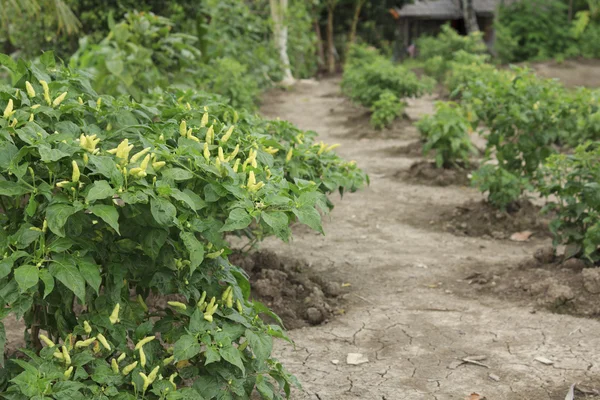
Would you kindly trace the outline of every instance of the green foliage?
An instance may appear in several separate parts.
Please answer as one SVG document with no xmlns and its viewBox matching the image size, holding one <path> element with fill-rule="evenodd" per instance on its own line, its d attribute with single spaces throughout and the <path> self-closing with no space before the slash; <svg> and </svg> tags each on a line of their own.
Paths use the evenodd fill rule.
<svg viewBox="0 0 600 400">
<path fill-rule="evenodd" d="M 200 52 L 195 46 L 196 38 L 189 35 L 172 32 L 173 25 L 168 19 L 147 13 L 129 13 L 122 22 L 115 25 L 107 37 L 98 44 L 93 44 L 84 38 L 79 49 L 70 60 L 70 65 L 75 68 L 88 70 L 94 77 L 94 88 L 100 92 L 114 95 L 128 94 L 140 101 L 149 89 L 166 86 L 171 82 L 185 78 L 179 73 L 200 62 Z"/>
<path fill-rule="evenodd" d="M 538 59 L 546 59 L 565 52 L 572 42 L 571 36 L 568 28 L 567 13 L 567 7 L 562 1 L 552 0 L 541 2 L 537 0 L 524 0 L 501 6 L 495 23 L 496 35 L 495 48 L 500 58 L 507 62 L 514 62 Z"/>
<path fill-rule="evenodd" d="M 345 68 L 342 83 L 342 89 L 352 100 L 370 108 L 385 91 L 389 91 L 399 98 L 408 97 L 416 97 L 432 90 L 434 83 L 433 79 L 426 77 L 420 80 L 414 72 L 393 63 L 371 50 L 358 47 L 353 52 Z"/>
<path fill-rule="evenodd" d="M 379 130 L 389 126 L 397 118 L 402 115 L 405 105 L 403 102 L 401 102 L 395 94 L 389 91 L 384 91 L 380 96 L 378 100 L 374 102 L 373 106 L 371 108 L 372 115 L 370 121 L 371 124 L 374 128 Z"/>
<path fill-rule="evenodd" d="M 543 179 L 540 183 L 538 188 L 543 195 L 550 196 L 549 201 L 545 208 L 546 211 L 553 211 L 555 216 L 549 227 L 555 236 L 554 245 L 562 244 L 567 246 L 567 256 L 584 256 L 595 262 L 600 261 L 600 254 L 598 250 L 600 245 L 600 149 L 597 142 L 588 142 L 578 147 L 572 155 L 559 154 L 551 156 L 542 170 Z"/>
<path fill-rule="evenodd" d="M 423 151 L 425 155 L 434 150 L 436 164 L 438 168 L 448 168 L 459 165 L 463 166 L 469 164 L 469 158 L 471 154 L 476 154 L 476 150 L 470 139 L 469 134 L 472 130 L 471 122 L 469 120 L 468 115 L 458 104 L 451 102 L 437 102 L 435 106 L 436 111 L 434 115 L 427 115 L 416 124 L 424 141 Z"/>
<path fill-rule="evenodd" d="M 288 25 L 288 53 L 290 60 L 290 66 L 294 77 L 298 79 L 309 78 L 315 76 L 317 69 L 317 58 L 315 57 L 317 44 L 317 37 L 314 28 L 314 19 L 311 13 L 311 3 L 303 0 L 292 0 L 289 4 L 288 12 L 286 16 L 286 22 Z"/>
<path fill-rule="evenodd" d="M 0 89 L 0 147 L 0 220 L 4 229 L 0 231 L 0 253 L 5 255 L 0 267 L 0 297 L 5 305 L 0 319 L 11 313 L 26 320 L 29 361 L 10 360 L 1 392 L 10 399 L 38 397 L 61 398 L 103 395 L 114 399 L 248 398 L 255 387 L 264 398 L 281 398 L 295 382 L 271 356 L 271 337 L 286 337 L 279 326 L 263 324 L 257 314 L 273 314 L 262 304 L 249 301 L 249 283 L 243 271 L 228 262 L 229 247 L 223 236 L 230 233 L 247 236 L 256 241 L 272 235 L 288 241 L 292 222 L 299 221 L 321 232 L 321 212 L 328 211 L 327 192 L 357 189 L 367 178 L 356 166 L 337 157 L 327 145 L 314 143 L 314 134 L 266 121 L 191 91 L 155 91 L 141 104 L 124 97 L 98 96 L 84 76 L 55 65 L 49 53 L 43 59 L 49 69 L 5 61 L 15 84 Z M 152 294 L 177 296 L 187 307 L 171 302 L 171 309 L 147 309 L 144 300 Z M 62 359 L 55 359 L 55 349 L 41 348 L 39 330 L 45 331 L 52 341 L 64 344 Z M 137 343 L 142 337 L 160 334 L 160 339 L 144 346 L 144 353 L 130 350 L 127 339 Z M 167 377 L 178 372 L 177 383 L 193 383 L 192 387 L 175 391 Z M 73 346 L 73 341 L 96 336 L 90 345 Z M 138 360 L 138 366 L 124 377 L 125 364 Z M 125 359 L 117 361 L 121 372 L 115 373 L 111 362 L 123 352 Z M 89 321 L 94 331 L 85 333 L 82 320 Z M 97 332 L 106 336 L 110 349 L 102 344 Z M 155 380 L 145 387 L 156 367 Z M 66 375 L 70 358 L 74 370 Z M 74 310 L 85 310 L 77 319 Z"/>
<path fill-rule="evenodd" d="M 524 191 L 530 187 L 527 179 L 519 176 L 501 167 L 495 165 L 485 164 L 472 174 L 472 184 L 482 192 L 487 193 L 489 202 L 497 208 L 504 210 L 516 202 L 520 199 Z"/>
<path fill-rule="evenodd" d="M 461 35 L 449 25 L 444 25 L 438 35 L 434 37 L 425 36 L 418 39 L 417 44 L 417 48 L 419 52 L 419 59 L 424 60 L 424 68 L 426 73 L 438 79 L 442 79 L 449 66 L 449 62 L 453 60 L 458 52 L 472 56 L 484 54 L 487 49 L 484 43 L 480 32 L 474 33 L 467 36 Z M 469 63 L 469 60 L 464 60 L 465 56 L 462 56 L 464 63 Z"/>
</svg>

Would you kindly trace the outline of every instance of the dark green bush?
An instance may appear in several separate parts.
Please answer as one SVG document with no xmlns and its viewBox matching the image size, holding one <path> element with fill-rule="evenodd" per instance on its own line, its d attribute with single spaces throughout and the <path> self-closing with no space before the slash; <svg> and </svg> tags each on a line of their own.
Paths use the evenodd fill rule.
<svg viewBox="0 0 600 400">
<path fill-rule="evenodd" d="M 372 115 L 371 116 L 370 122 L 373 127 L 378 130 L 390 126 L 395 119 L 402 115 L 405 105 L 403 102 L 401 102 L 395 94 L 389 91 L 384 91 L 380 96 L 378 100 L 374 102 L 373 106 L 371 108 Z"/>
</svg>

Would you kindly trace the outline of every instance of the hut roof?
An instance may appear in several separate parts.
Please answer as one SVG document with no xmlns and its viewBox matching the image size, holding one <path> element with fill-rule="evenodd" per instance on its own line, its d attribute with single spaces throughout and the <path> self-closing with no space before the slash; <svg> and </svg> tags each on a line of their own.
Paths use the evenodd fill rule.
<svg viewBox="0 0 600 400">
<path fill-rule="evenodd" d="M 463 16 L 460 4 L 460 0 L 415 0 L 414 4 L 407 4 L 396 10 L 400 17 L 428 18 L 429 19 L 459 19 Z M 473 0 L 473 6 L 477 15 L 484 16 L 493 16 L 501 0 Z M 506 3 L 511 2 L 505 0 Z"/>
</svg>

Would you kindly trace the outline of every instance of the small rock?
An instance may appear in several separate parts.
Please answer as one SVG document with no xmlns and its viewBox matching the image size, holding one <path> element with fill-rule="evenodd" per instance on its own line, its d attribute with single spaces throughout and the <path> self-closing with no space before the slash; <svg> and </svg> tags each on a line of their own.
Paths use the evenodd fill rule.
<svg viewBox="0 0 600 400">
<path fill-rule="evenodd" d="M 600 294 L 600 268 L 586 268 L 582 270 L 583 282 L 584 288 L 589 292 L 593 294 Z"/>
<path fill-rule="evenodd" d="M 335 359 L 330 361 L 332 362 L 331 363 L 335 365 L 338 365 L 339 364 L 339 360 Z"/>
<path fill-rule="evenodd" d="M 563 268 L 568 269 L 576 271 L 580 271 L 586 268 L 586 264 L 583 260 L 576 258 L 570 258 L 566 260 L 561 264 L 562 269 Z"/>
<path fill-rule="evenodd" d="M 499 231 L 494 231 L 490 233 L 492 234 L 491 235 L 494 239 L 501 240 L 506 238 L 506 235 L 503 233 Z"/>
<path fill-rule="evenodd" d="M 348 353 L 347 358 L 347 364 L 352 365 L 358 365 L 369 362 L 368 358 L 364 355 L 360 353 Z"/>
<path fill-rule="evenodd" d="M 547 358 L 542 356 L 539 356 L 534 359 L 534 360 L 546 365 L 551 365 L 555 362 Z"/>
<path fill-rule="evenodd" d="M 500 381 L 500 377 L 497 375 L 494 374 L 490 374 L 488 375 L 491 380 L 498 382 Z"/>
<path fill-rule="evenodd" d="M 463 222 L 459 224 L 459 227 L 462 229 L 466 229 L 468 226 L 466 222 Z"/>
<path fill-rule="evenodd" d="M 556 253 L 555 254 L 555 250 L 552 246 L 548 246 L 536 250 L 534 254 L 534 258 L 541 263 L 546 264 L 552 263 L 555 259 Z"/>
<path fill-rule="evenodd" d="M 318 309 L 314 307 L 311 307 L 306 310 L 307 320 L 313 325 L 317 325 L 324 321 L 324 317 L 322 313 L 319 309 Z"/>
</svg>

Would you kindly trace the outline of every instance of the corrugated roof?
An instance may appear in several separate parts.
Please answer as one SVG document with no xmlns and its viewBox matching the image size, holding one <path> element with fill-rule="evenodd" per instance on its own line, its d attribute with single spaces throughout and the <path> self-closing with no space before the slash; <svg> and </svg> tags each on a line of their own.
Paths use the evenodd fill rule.
<svg viewBox="0 0 600 400">
<path fill-rule="evenodd" d="M 401 17 L 422 17 L 446 19 L 457 19 L 462 18 L 463 14 L 460 5 L 460 0 L 415 0 L 414 4 L 407 4 L 396 10 Z M 473 5 L 476 13 L 480 15 L 490 15 L 494 14 L 498 6 L 502 0 L 473 0 Z M 509 3 L 510 1 L 505 0 L 505 3 Z"/>
</svg>

